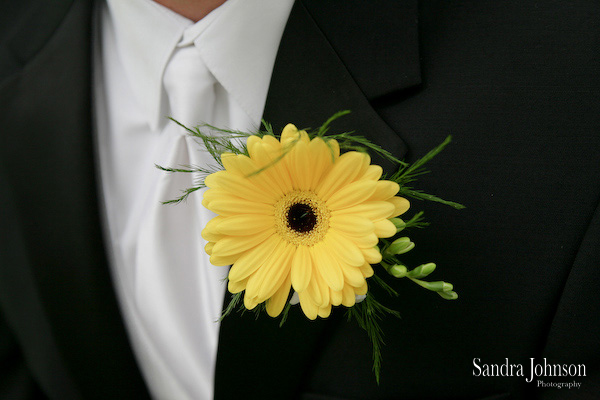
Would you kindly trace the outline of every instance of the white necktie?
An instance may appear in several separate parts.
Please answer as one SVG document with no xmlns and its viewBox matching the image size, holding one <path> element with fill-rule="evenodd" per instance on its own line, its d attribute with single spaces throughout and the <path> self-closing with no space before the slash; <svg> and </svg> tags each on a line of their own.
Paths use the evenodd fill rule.
<svg viewBox="0 0 600 400">
<path fill-rule="evenodd" d="M 135 301 L 149 337 L 162 362 L 173 375 L 179 377 L 181 386 L 189 394 L 193 392 L 189 388 L 198 387 L 198 379 L 212 380 L 218 335 L 218 325 L 216 321 L 221 313 L 224 288 L 223 278 L 228 274 L 226 268 L 211 266 L 204 251 L 205 242 L 199 234 L 212 215 L 201 206 L 201 195 L 198 191 L 186 201 L 177 205 L 161 205 L 161 201 L 170 200 L 181 195 L 181 191 L 194 185 L 194 177 L 188 173 L 170 174 L 158 171 L 159 176 L 140 228 L 135 255 L 135 273 L 134 277 Z M 163 81 L 167 96 L 169 115 L 187 126 L 193 126 L 203 122 L 212 122 L 214 116 L 215 88 L 216 82 L 194 46 L 188 46 L 176 49 L 166 68 Z M 183 165 L 205 165 L 211 161 L 210 155 L 202 149 L 184 130 L 170 121 L 160 136 L 156 163 L 168 167 L 177 167 Z M 211 390 L 212 384 L 208 380 L 203 387 Z M 206 398 L 212 396 L 211 392 L 206 394 Z"/>
</svg>

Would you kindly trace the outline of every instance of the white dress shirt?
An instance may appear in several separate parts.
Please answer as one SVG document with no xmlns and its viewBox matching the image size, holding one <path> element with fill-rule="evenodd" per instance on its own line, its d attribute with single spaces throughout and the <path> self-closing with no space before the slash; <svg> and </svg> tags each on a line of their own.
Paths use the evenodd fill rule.
<svg viewBox="0 0 600 400">
<path fill-rule="evenodd" d="M 155 164 L 172 167 L 188 164 L 203 166 L 212 161 L 209 155 L 179 127 L 167 119 L 168 115 L 191 127 L 206 122 L 217 126 L 242 130 L 253 130 L 259 127 L 278 45 L 293 2 L 289 0 L 229 0 L 200 21 L 195 23 L 150 0 L 108 0 L 100 7 L 95 62 L 95 107 L 101 178 L 112 270 L 118 296 L 135 354 L 153 397 L 159 399 L 209 399 L 213 397 L 214 369 L 218 339 L 218 318 L 222 310 L 227 269 L 209 265 L 200 231 L 213 215 L 201 206 L 201 192 L 196 192 L 183 204 L 167 206 L 159 203 L 178 196 L 182 190 L 195 184 L 192 174 L 170 175 L 155 168 Z"/>
</svg>

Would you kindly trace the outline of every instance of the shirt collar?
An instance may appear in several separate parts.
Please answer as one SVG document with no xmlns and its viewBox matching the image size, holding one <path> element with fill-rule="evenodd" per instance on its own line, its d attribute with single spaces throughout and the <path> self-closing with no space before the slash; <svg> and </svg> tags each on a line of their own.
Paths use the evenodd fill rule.
<svg viewBox="0 0 600 400">
<path fill-rule="evenodd" d="M 228 0 L 222 7 L 222 11 L 209 26 L 191 39 L 200 52 L 207 67 L 227 92 L 249 116 L 254 121 L 260 122 L 264 107 L 277 52 L 282 35 L 293 4 L 293 0 Z M 192 38 L 196 26 L 189 28 Z"/>
<path fill-rule="evenodd" d="M 114 31 L 117 47 L 118 56 L 121 61 L 132 90 L 147 115 L 150 126 L 155 129 L 160 119 L 164 119 L 161 109 L 162 78 L 165 67 L 176 45 L 179 41 L 185 28 L 193 24 L 191 21 L 150 0 L 107 0 L 109 13 L 107 14 L 108 22 Z"/>
<path fill-rule="evenodd" d="M 155 129 L 164 118 L 162 104 L 164 99 L 162 81 L 164 70 L 175 48 L 193 43 L 198 49 L 207 67 L 227 92 L 254 121 L 260 121 L 280 40 L 294 0 L 229 0 L 195 24 L 184 17 L 150 0 L 108 0 L 109 15 L 117 40 L 117 50 L 135 95 L 147 114 L 150 126 Z"/>
</svg>

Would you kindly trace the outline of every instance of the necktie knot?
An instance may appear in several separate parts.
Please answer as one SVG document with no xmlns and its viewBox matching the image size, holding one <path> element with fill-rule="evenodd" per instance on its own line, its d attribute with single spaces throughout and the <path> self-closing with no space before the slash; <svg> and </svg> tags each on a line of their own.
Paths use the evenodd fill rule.
<svg viewBox="0 0 600 400">
<path fill-rule="evenodd" d="M 169 116 L 188 126 L 195 126 L 202 122 L 211 121 L 214 113 L 215 93 L 216 80 L 206 65 L 199 52 L 194 45 L 189 45 L 175 48 L 172 57 L 166 67 L 163 80 L 164 87 L 168 104 Z"/>
</svg>

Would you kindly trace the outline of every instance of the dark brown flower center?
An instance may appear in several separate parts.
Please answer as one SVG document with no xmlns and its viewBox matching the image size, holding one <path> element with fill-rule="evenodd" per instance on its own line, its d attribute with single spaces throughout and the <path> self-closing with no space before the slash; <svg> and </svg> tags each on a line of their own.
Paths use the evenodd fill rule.
<svg viewBox="0 0 600 400">
<path fill-rule="evenodd" d="M 288 210 L 287 215 L 287 221 L 289 228 L 299 233 L 306 233 L 312 231 L 315 226 L 317 222 L 317 216 L 311 206 L 301 203 L 296 203 L 291 206 Z"/>
</svg>

